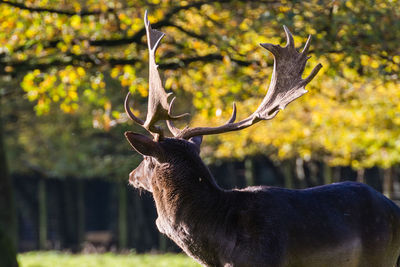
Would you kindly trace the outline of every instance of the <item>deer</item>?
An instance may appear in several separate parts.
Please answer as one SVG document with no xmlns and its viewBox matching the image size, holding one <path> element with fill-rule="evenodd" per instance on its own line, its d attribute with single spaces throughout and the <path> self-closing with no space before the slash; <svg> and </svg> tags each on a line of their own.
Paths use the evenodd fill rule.
<svg viewBox="0 0 400 267">
<path fill-rule="evenodd" d="M 285 47 L 262 42 L 260 46 L 271 52 L 274 58 L 273 72 L 267 93 L 256 111 L 246 118 L 236 122 L 236 107 L 234 103 L 231 118 L 224 125 L 213 127 L 186 127 L 182 129 L 175 126 L 173 122 L 188 115 L 184 114 L 175 116 L 172 109 L 175 97 L 168 103 L 168 95 L 163 87 L 154 55 L 165 33 L 151 28 L 146 12 L 144 18 L 149 54 L 149 89 L 146 121 L 134 115 L 129 104 L 130 93 L 125 97 L 124 107 L 129 118 L 146 130 L 150 136 L 129 131 L 125 135 L 133 149 L 143 156 L 143 161 L 129 175 L 129 182 L 133 187 L 149 191 L 153 196 L 158 216 L 155 223 L 159 231 L 169 237 L 187 254 L 204 266 L 245 266 L 292 267 L 343 266 L 382 267 L 395 266 L 400 253 L 400 208 L 393 202 L 367 185 L 355 182 L 344 182 L 304 189 L 289 189 L 265 186 L 255 186 L 242 189 L 225 190 L 220 187 L 199 155 L 203 136 L 242 130 L 258 122 L 272 119 L 290 103 L 307 92 L 304 88 L 317 74 L 322 67 L 319 63 L 306 78 L 302 77 L 308 58 L 307 54 L 310 46 L 311 34 L 308 38 L 301 53 L 296 50 L 292 33 L 283 25 L 287 41 Z M 155 123 L 164 121 L 172 137 L 167 137 L 164 129 Z"/>
</svg>

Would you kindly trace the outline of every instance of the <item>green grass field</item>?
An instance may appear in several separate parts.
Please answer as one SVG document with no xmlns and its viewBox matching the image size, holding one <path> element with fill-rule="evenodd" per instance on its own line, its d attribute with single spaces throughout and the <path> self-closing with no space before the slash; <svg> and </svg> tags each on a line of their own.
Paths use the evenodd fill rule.
<svg viewBox="0 0 400 267">
<path fill-rule="evenodd" d="M 18 255 L 18 260 L 21 267 L 145 267 L 193 267 L 198 267 L 201 266 L 192 259 L 184 254 L 115 254 L 111 253 L 101 254 L 70 254 L 58 252 L 30 252 L 28 253 L 23 253 Z"/>
</svg>

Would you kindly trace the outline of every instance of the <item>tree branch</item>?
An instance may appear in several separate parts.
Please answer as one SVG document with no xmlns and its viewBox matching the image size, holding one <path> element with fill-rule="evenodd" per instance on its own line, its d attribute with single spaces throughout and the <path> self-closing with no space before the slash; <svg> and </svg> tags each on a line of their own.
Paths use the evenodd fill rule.
<svg viewBox="0 0 400 267">
<path fill-rule="evenodd" d="M 54 67 L 61 67 L 70 65 L 77 66 L 81 66 L 90 63 L 99 67 L 107 65 L 112 67 L 118 65 L 133 65 L 142 60 L 135 58 L 130 59 L 118 58 L 112 58 L 105 61 L 98 59 L 93 55 L 76 55 L 70 54 L 63 59 L 58 59 L 50 62 L 42 63 L 37 63 L 30 60 L 4 63 L 0 63 L 0 75 L 15 75 L 18 73 L 30 71 L 37 69 L 44 71 Z M 177 61 L 158 64 L 160 69 L 171 70 L 181 68 L 195 62 L 203 62 L 205 63 L 215 61 L 223 61 L 223 56 L 215 53 L 202 56 L 197 56 L 182 58 Z M 231 58 L 231 61 L 241 66 L 248 66 L 252 64 L 259 64 L 259 61 L 247 61 Z M 10 72 L 4 71 L 6 67 L 10 67 L 14 70 Z"/>
<path fill-rule="evenodd" d="M 173 8 L 165 14 L 164 18 L 157 22 L 151 25 L 154 29 L 159 29 L 166 26 L 172 26 L 177 27 L 170 20 L 176 13 L 182 10 L 186 10 L 192 8 L 199 8 L 206 4 L 210 4 L 214 2 L 228 2 L 232 0 L 225 0 L 219 1 L 213 0 L 211 1 L 205 1 L 195 2 L 191 4 L 184 6 L 177 6 Z M 146 33 L 145 27 L 143 27 L 133 35 L 133 36 L 129 38 L 109 39 L 104 39 L 94 40 L 90 41 L 90 45 L 95 46 L 115 46 L 133 43 L 140 43 L 141 39 Z"/>
<path fill-rule="evenodd" d="M 4 4 L 33 12 L 47 12 L 59 14 L 68 16 L 72 16 L 76 15 L 81 16 L 98 15 L 116 11 L 115 10 L 115 9 L 110 8 L 105 11 L 97 10 L 92 11 L 86 10 L 80 11 L 78 12 L 65 10 L 55 9 L 40 7 L 30 7 L 23 4 L 9 1 L 1 0 L 0 0 L 0 4 Z"/>
<path fill-rule="evenodd" d="M 173 27 L 184 33 L 189 36 L 200 40 L 202 41 L 206 41 L 207 37 L 206 35 L 200 35 L 194 32 L 190 31 L 187 30 L 182 27 L 177 25 L 173 23 L 172 22 L 169 26 Z"/>
</svg>

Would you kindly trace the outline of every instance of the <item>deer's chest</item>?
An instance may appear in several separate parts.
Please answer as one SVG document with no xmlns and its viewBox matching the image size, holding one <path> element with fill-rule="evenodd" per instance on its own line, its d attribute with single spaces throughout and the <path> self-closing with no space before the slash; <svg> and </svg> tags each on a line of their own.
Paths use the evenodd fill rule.
<svg viewBox="0 0 400 267">
<path fill-rule="evenodd" d="M 218 254 L 218 250 L 214 243 L 209 239 L 205 233 L 201 234 L 195 233 L 191 226 L 184 223 L 173 223 L 167 218 L 161 217 L 157 217 L 156 224 L 160 232 L 164 233 L 166 235 L 176 243 L 187 254 L 203 264 L 207 266 L 219 266 Z"/>
<path fill-rule="evenodd" d="M 163 217 L 159 216 L 156 221 L 156 224 L 159 231 L 167 236 L 180 246 L 181 248 L 185 250 L 185 247 L 189 244 L 193 242 L 193 241 L 189 232 L 186 226 L 187 225 L 178 224 L 178 225 L 173 223 L 170 219 Z"/>
</svg>

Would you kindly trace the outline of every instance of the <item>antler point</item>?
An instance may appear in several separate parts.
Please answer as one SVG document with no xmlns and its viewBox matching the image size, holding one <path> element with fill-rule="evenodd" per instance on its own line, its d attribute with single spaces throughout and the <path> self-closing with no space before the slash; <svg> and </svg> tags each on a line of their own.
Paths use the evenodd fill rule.
<svg viewBox="0 0 400 267">
<path fill-rule="evenodd" d="M 305 82 L 304 86 L 310 82 L 317 74 L 322 67 L 322 64 L 320 63 L 319 62 L 315 68 L 314 66 L 314 68 L 311 72 L 308 77 L 306 77 L 303 81 Z"/>
<path fill-rule="evenodd" d="M 275 55 L 276 46 L 270 43 L 260 43 L 260 46 L 266 49 L 271 52 L 271 53 Z"/>
<path fill-rule="evenodd" d="M 228 123 L 233 123 L 236 119 L 236 115 L 237 111 L 235 102 L 233 102 L 232 113 L 231 117 L 228 121 Z"/>
<path fill-rule="evenodd" d="M 312 35 L 310 33 L 308 37 L 308 38 L 302 52 L 303 55 L 307 54 L 310 44 Z"/>
<path fill-rule="evenodd" d="M 145 11 L 144 18 L 144 22 L 146 27 L 150 26 L 149 25 L 148 14 L 147 8 Z"/>
<path fill-rule="evenodd" d="M 292 48 L 294 48 L 294 40 L 292 35 L 288 28 L 284 25 L 283 26 L 284 30 L 286 34 L 287 44 L 286 46 L 288 46 Z"/>
</svg>

